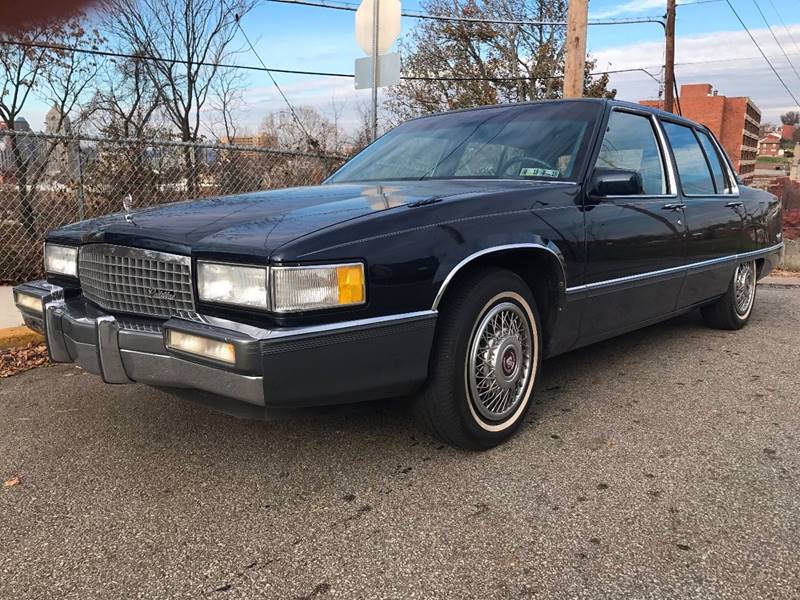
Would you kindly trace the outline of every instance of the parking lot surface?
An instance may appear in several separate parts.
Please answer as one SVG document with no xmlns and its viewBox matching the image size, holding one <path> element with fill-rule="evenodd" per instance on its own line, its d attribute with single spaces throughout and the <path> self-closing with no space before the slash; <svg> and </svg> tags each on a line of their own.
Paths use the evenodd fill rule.
<svg viewBox="0 0 800 600">
<path fill-rule="evenodd" d="M 0 382 L 0 479 L 20 476 L 22 484 L 0 489 L 0 598 L 546 598 L 800 598 L 800 290 L 760 288 L 751 325 L 738 333 L 706 329 L 696 313 L 547 361 L 528 423 L 516 438 L 501 448 L 480 454 L 455 451 L 419 432 L 400 401 L 366 405 L 336 414 L 262 423 L 238 420 L 142 386 L 108 386 L 70 366 L 40 368 Z"/>
</svg>

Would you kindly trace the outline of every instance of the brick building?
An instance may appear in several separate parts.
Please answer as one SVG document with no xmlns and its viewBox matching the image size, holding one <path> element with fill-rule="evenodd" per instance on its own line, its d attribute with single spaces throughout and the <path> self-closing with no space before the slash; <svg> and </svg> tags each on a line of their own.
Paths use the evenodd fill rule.
<svg viewBox="0 0 800 600">
<path fill-rule="evenodd" d="M 783 154 L 781 147 L 782 140 L 780 134 L 776 133 L 772 133 L 759 140 L 758 147 L 758 155 L 761 156 L 777 157 Z"/>
<path fill-rule="evenodd" d="M 230 137 L 226 140 L 228 144 L 233 145 L 261 148 L 269 148 L 278 146 L 277 142 L 271 134 L 263 133 L 259 133 L 254 135 L 247 135 Z"/>
<path fill-rule="evenodd" d="M 761 112 L 748 97 L 729 97 L 718 95 L 710 84 L 689 84 L 681 86 L 679 100 L 681 114 L 685 117 L 705 125 L 718 137 L 743 181 L 747 184 L 752 180 L 758 148 Z M 645 100 L 640 102 L 644 105 L 663 109 L 663 100 L 653 101 Z"/>
</svg>

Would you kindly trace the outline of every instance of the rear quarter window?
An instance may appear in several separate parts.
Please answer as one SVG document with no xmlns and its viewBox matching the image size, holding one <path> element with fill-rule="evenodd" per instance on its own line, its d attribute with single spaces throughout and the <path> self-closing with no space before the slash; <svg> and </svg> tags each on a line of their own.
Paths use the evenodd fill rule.
<svg viewBox="0 0 800 600">
<path fill-rule="evenodd" d="M 709 135 L 702 131 L 697 131 L 697 135 L 708 159 L 711 169 L 717 193 L 730 193 L 730 188 L 727 182 L 721 156 L 716 148 Z"/>
<path fill-rule="evenodd" d="M 663 122 L 663 126 L 674 155 L 680 181 L 684 194 L 691 195 L 707 195 L 716 193 L 713 179 L 705 155 L 693 130 L 689 127 L 670 122 Z"/>
</svg>

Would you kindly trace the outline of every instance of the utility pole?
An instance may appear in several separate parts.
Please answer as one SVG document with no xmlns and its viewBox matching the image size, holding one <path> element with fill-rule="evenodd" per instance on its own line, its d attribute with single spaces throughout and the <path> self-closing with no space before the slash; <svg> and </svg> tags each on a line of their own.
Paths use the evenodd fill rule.
<svg viewBox="0 0 800 600">
<path fill-rule="evenodd" d="M 667 7 L 665 32 L 666 42 L 665 57 L 664 110 L 667 112 L 674 112 L 674 97 L 675 81 L 674 70 L 675 48 L 675 27 L 676 5 L 675 0 L 667 0 Z"/>
<path fill-rule="evenodd" d="M 584 90 L 586 46 L 588 11 L 588 0 L 569 0 L 567 24 L 565 76 L 564 81 L 564 98 L 582 97 Z"/>
</svg>

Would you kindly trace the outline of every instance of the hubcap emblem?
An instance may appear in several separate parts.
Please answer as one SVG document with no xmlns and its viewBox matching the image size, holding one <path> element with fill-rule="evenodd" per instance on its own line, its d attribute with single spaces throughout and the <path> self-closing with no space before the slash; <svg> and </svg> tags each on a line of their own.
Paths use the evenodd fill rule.
<svg viewBox="0 0 800 600">
<path fill-rule="evenodd" d="M 513 349 L 509 348 L 505 353 L 502 360 L 502 364 L 503 374 L 508 377 L 514 372 L 517 363 L 517 359 L 515 351 Z"/>
</svg>

